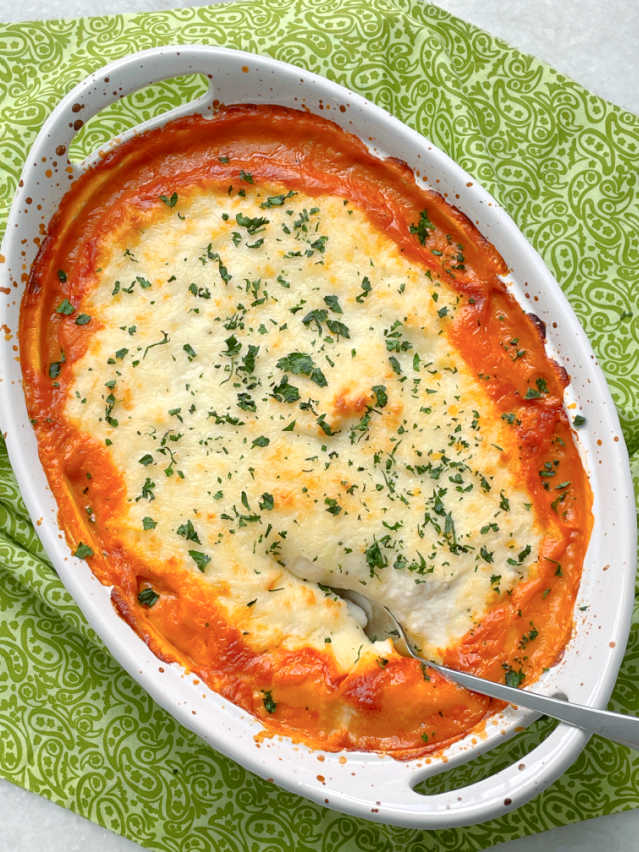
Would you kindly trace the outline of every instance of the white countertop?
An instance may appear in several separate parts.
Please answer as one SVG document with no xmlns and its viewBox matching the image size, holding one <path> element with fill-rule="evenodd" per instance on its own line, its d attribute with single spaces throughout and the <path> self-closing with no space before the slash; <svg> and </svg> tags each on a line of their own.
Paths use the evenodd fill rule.
<svg viewBox="0 0 639 852">
<path fill-rule="evenodd" d="M 439 6 L 551 64 L 555 68 L 606 99 L 639 114 L 639 4 L 628 0 L 506 0 L 439 0 Z M 133 852 L 141 847 L 41 798 L 0 779 L 0 852 Z M 638 848 L 639 810 L 622 814 L 596 819 L 493 847 L 500 852 L 603 852 L 625 852 Z M 205 3 L 164 0 L 110 0 L 107 11 L 100 0 L 0 0 L 0 22 L 154 10 L 201 5 Z"/>
</svg>

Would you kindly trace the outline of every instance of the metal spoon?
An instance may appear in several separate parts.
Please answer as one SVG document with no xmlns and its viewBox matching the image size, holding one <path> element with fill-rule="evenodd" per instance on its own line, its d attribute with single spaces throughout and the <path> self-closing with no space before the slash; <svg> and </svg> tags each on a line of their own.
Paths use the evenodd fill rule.
<svg viewBox="0 0 639 852">
<path fill-rule="evenodd" d="M 415 651 L 404 630 L 389 608 L 375 601 L 358 591 L 330 587 L 337 595 L 361 608 L 367 617 L 367 622 L 364 628 L 366 635 L 373 640 L 391 637 L 398 652 L 405 656 L 410 656 L 462 686 L 479 693 L 538 712 L 635 749 L 639 749 L 639 718 L 598 709 L 543 695 L 492 681 L 438 664 L 423 658 Z"/>
</svg>

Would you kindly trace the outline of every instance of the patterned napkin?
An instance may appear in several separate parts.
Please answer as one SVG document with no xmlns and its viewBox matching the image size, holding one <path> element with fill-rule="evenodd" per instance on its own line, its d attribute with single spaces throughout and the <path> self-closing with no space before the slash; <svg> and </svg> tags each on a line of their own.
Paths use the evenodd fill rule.
<svg viewBox="0 0 639 852">
<path fill-rule="evenodd" d="M 323 74 L 370 98 L 434 141 L 488 188 L 507 209 L 556 275 L 584 326 L 606 371 L 639 481 L 639 254 L 636 235 L 639 228 L 639 118 L 601 100 L 546 66 L 431 5 L 405 0 L 254 0 L 228 5 L 136 15 L 20 24 L 0 27 L 0 228 L 4 224 L 23 162 L 42 122 L 63 94 L 91 71 L 134 50 L 178 42 L 200 42 L 264 53 Z M 159 708 L 111 658 L 57 579 L 27 517 L 3 447 L 0 442 L 0 770 L 4 776 L 150 848 L 167 852 L 229 850 L 353 852 L 479 850 L 503 840 L 639 805 L 639 754 L 595 737 L 574 766 L 547 791 L 514 813 L 478 826 L 426 833 L 363 822 L 319 807 L 263 781 L 211 750 Z M 133 123 L 165 109 L 178 97 L 174 85 L 165 83 L 144 91 L 88 127 L 81 142 L 88 150 L 112 135 L 118 114 Z M 508 764 L 548 728 L 544 721 L 478 761 L 435 779 L 426 786 L 461 785 Z M 611 708 L 639 714 L 638 692 L 639 638 L 636 617 Z M 199 80 L 188 77 L 182 84 L 197 91 Z"/>
</svg>

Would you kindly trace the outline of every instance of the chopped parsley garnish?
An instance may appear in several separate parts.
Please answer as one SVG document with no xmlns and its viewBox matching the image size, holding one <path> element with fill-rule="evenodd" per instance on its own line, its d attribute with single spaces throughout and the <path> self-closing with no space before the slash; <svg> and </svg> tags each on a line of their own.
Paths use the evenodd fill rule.
<svg viewBox="0 0 639 852">
<path fill-rule="evenodd" d="M 386 567 L 388 561 L 380 548 L 380 544 L 375 538 L 373 542 L 365 551 L 365 557 L 369 569 L 371 579 L 376 576 L 376 570 Z"/>
<path fill-rule="evenodd" d="M 375 395 L 376 401 L 376 405 L 381 408 L 385 407 L 388 401 L 388 395 L 387 397 L 386 387 L 382 385 L 377 385 L 372 387 L 372 390 Z"/>
<path fill-rule="evenodd" d="M 67 275 L 65 271 L 61 269 L 60 268 L 57 272 L 57 276 L 60 282 L 64 282 L 63 283 L 67 281 Z"/>
<path fill-rule="evenodd" d="M 325 504 L 328 508 L 325 510 L 329 513 L 333 515 L 337 515 L 341 513 L 342 509 L 335 498 L 326 497 L 324 501 Z"/>
<path fill-rule="evenodd" d="M 59 361 L 50 363 L 48 372 L 50 379 L 56 379 L 60 374 L 62 367 L 66 359 L 63 351 Z"/>
<path fill-rule="evenodd" d="M 192 541 L 198 544 L 202 544 L 191 520 L 190 519 L 185 523 L 181 524 L 176 531 L 178 535 L 184 538 L 188 541 Z"/>
<path fill-rule="evenodd" d="M 237 406 L 243 410 L 254 412 L 256 411 L 256 406 L 254 401 L 252 397 L 246 392 L 239 392 L 237 395 Z"/>
<path fill-rule="evenodd" d="M 252 445 L 251 443 L 251 448 L 256 447 L 265 447 L 269 445 L 270 441 L 269 437 L 263 436 L 259 436 L 253 440 Z"/>
<path fill-rule="evenodd" d="M 356 298 L 357 303 L 362 303 L 372 290 L 372 286 L 368 277 L 364 276 L 361 283 L 361 292 Z"/>
<path fill-rule="evenodd" d="M 149 502 L 155 499 L 154 488 L 155 490 L 156 484 L 151 479 L 147 477 L 143 485 L 142 489 L 141 496 L 137 498 L 138 500 L 143 498 L 148 500 Z"/>
<path fill-rule="evenodd" d="M 292 373 L 296 375 L 303 375 L 308 377 L 316 384 L 321 387 L 327 386 L 327 381 L 323 373 L 315 364 L 311 356 L 300 352 L 293 352 L 288 355 L 283 357 L 278 360 L 276 366 L 283 371 Z"/>
<path fill-rule="evenodd" d="M 240 351 L 242 347 L 241 343 L 238 341 L 234 335 L 232 335 L 225 339 L 227 349 L 222 351 L 222 354 L 229 357 L 233 357 L 237 355 Z"/>
<path fill-rule="evenodd" d="M 509 665 L 504 663 L 502 666 L 505 671 L 505 684 L 511 687 L 519 688 L 525 680 L 525 676 L 520 668 L 517 672 Z"/>
<path fill-rule="evenodd" d="M 272 510 L 274 507 L 274 500 L 273 495 L 267 492 L 264 492 L 261 497 L 259 504 L 259 508 L 262 510 Z"/>
<path fill-rule="evenodd" d="M 586 419 L 583 415 L 579 414 L 573 418 L 573 425 L 577 428 L 581 427 L 581 426 L 585 425 L 586 421 Z"/>
<path fill-rule="evenodd" d="M 402 373 L 401 365 L 396 357 L 391 355 L 389 357 L 389 361 L 393 370 L 397 375 L 401 375 Z"/>
<path fill-rule="evenodd" d="M 157 526 L 157 522 L 152 518 L 148 516 L 145 516 L 142 521 L 143 527 L 144 530 L 148 530 L 153 529 Z"/>
<path fill-rule="evenodd" d="M 420 212 L 418 224 L 411 224 L 409 229 L 411 234 L 415 234 L 422 245 L 424 246 L 430 230 L 435 230 L 435 227 L 429 218 L 427 212 L 424 210 Z"/>
<path fill-rule="evenodd" d="M 62 314 L 67 316 L 72 314 L 75 310 L 75 307 L 65 297 L 56 308 L 56 313 Z"/>
<path fill-rule="evenodd" d="M 254 183 L 253 178 L 253 176 L 249 173 L 248 173 L 241 169 L 240 174 L 240 178 L 246 182 L 252 184 Z"/>
<path fill-rule="evenodd" d="M 330 425 L 326 421 L 326 414 L 322 414 L 322 415 L 318 417 L 316 421 L 318 425 L 319 425 L 321 429 L 326 435 L 331 436 L 335 434 Z"/>
<path fill-rule="evenodd" d="M 273 388 L 273 396 L 280 402 L 292 403 L 298 401 L 300 397 L 299 389 L 296 386 L 289 384 L 288 376 L 284 375 L 280 383 Z"/>
<path fill-rule="evenodd" d="M 317 238 L 317 239 L 310 243 L 310 248 L 318 251 L 321 253 L 325 253 L 326 243 L 329 237 L 325 236 L 321 236 Z"/>
<path fill-rule="evenodd" d="M 327 319 L 326 324 L 330 331 L 338 337 L 350 338 L 350 333 L 348 328 L 346 325 L 339 321 L 331 319 Z"/>
<path fill-rule="evenodd" d="M 94 555 L 93 549 L 89 546 L 80 541 L 73 555 L 79 558 L 86 559 Z"/>
<path fill-rule="evenodd" d="M 524 399 L 534 399 L 542 397 L 542 395 L 548 393 L 547 381 L 543 378 L 538 378 L 535 383 L 537 387 L 528 387 Z"/>
<path fill-rule="evenodd" d="M 344 313 L 339 303 L 339 297 L 336 295 L 329 295 L 324 297 L 324 301 L 331 311 L 340 314 Z"/>
<path fill-rule="evenodd" d="M 159 594 L 154 591 L 151 587 L 146 587 L 138 593 L 138 602 L 142 605 L 146 607 L 152 607 L 156 603 L 159 598 Z"/>
<path fill-rule="evenodd" d="M 289 198 L 294 196 L 296 194 L 292 189 L 286 194 L 282 194 L 268 197 L 260 206 L 264 209 L 267 208 L 278 207 L 283 206 L 284 202 Z"/>
<path fill-rule="evenodd" d="M 309 312 L 303 317 L 302 322 L 305 325 L 309 325 L 312 323 L 316 323 L 319 332 L 321 333 L 321 323 L 327 320 L 327 311 L 323 309 L 314 309 Z"/>
<path fill-rule="evenodd" d="M 174 191 L 170 197 L 163 195 L 159 195 L 160 200 L 170 208 L 173 208 L 176 204 L 178 200 L 178 194 Z"/>
<path fill-rule="evenodd" d="M 199 551 L 193 550 L 189 550 L 188 552 L 191 557 L 196 564 L 200 571 L 204 572 L 206 567 L 209 563 L 211 561 L 211 557 L 207 554 Z"/>
<path fill-rule="evenodd" d="M 144 350 L 142 358 L 144 360 L 149 350 L 157 346 L 167 344 L 170 339 L 168 335 L 165 331 L 162 331 L 162 339 L 146 346 Z M 125 350 L 125 353 L 129 350 Z"/>
<path fill-rule="evenodd" d="M 277 705 L 273 698 L 270 690 L 262 690 L 263 696 L 263 704 L 267 712 L 270 714 L 274 713 L 277 707 Z"/>
<path fill-rule="evenodd" d="M 186 342 L 182 348 L 186 353 L 189 361 L 194 360 L 197 354 L 196 352 L 190 344 Z"/>
<path fill-rule="evenodd" d="M 250 218 L 239 212 L 236 216 L 236 221 L 239 226 L 247 229 L 248 234 L 253 235 L 257 233 L 263 229 L 265 225 L 269 223 L 269 219 L 265 217 L 260 217 Z"/>
<path fill-rule="evenodd" d="M 75 320 L 75 324 L 81 326 L 86 325 L 91 321 L 91 316 L 84 313 L 80 313 Z"/>
<path fill-rule="evenodd" d="M 153 463 L 153 457 L 152 455 L 148 453 L 144 455 L 137 461 L 141 464 L 145 466 L 149 465 L 149 464 Z"/>
</svg>

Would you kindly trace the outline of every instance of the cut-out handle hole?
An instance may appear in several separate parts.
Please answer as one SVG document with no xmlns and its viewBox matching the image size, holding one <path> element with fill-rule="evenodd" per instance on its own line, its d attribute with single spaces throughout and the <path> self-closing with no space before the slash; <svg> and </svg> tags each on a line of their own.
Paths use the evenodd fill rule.
<svg viewBox="0 0 639 852">
<path fill-rule="evenodd" d="M 80 127 L 83 111 L 81 104 L 77 111 L 78 132 L 69 147 L 69 159 L 74 163 L 81 163 L 109 143 L 112 139 L 141 124 L 178 107 L 189 104 L 204 95 L 209 89 L 209 79 L 201 72 L 169 78 L 143 87 L 119 99 L 101 110 Z"/>
<path fill-rule="evenodd" d="M 428 796 L 458 790 L 491 777 L 515 763 L 520 762 L 525 767 L 526 756 L 552 733 L 559 722 L 543 715 L 521 733 L 504 743 L 473 759 L 454 768 L 429 777 L 417 783 L 414 788 L 415 792 Z"/>
</svg>

